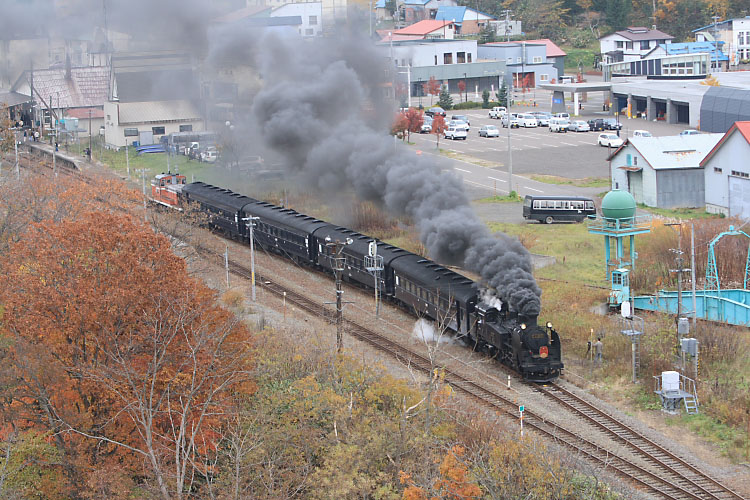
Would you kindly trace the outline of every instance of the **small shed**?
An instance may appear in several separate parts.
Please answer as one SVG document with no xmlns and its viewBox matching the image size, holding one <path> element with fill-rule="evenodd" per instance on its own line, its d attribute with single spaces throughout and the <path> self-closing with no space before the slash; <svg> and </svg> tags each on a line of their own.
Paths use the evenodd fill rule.
<svg viewBox="0 0 750 500">
<path fill-rule="evenodd" d="M 704 172 L 706 190 L 705 205 L 708 212 L 750 219 L 750 165 L 747 160 L 750 155 L 750 121 L 738 121 L 722 136 L 720 140 L 701 162 Z"/>
<path fill-rule="evenodd" d="M 701 207 L 705 205 L 705 181 L 701 161 L 721 139 L 722 134 L 699 134 L 695 135 L 655 137 L 633 137 L 629 139 L 609 157 L 612 182 L 615 189 L 626 190 L 632 194 L 637 203 L 642 203 L 647 206 L 660 208 Z"/>
</svg>

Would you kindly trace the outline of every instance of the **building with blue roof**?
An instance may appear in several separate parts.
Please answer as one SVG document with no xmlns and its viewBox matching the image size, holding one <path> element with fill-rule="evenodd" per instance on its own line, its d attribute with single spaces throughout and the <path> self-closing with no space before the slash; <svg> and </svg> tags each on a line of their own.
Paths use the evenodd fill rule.
<svg viewBox="0 0 750 500">
<path fill-rule="evenodd" d="M 478 33 L 492 21 L 498 20 L 492 16 L 465 6 L 449 6 L 441 5 L 437 11 L 435 20 L 454 21 L 458 29 L 457 34 L 474 34 Z"/>
<path fill-rule="evenodd" d="M 750 16 L 745 17 L 729 19 L 709 25 L 698 28 L 693 30 L 696 41 L 712 42 L 716 41 L 725 43 L 723 51 L 729 59 L 728 64 L 731 66 L 736 66 L 743 62 L 750 62 Z"/>
<path fill-rule="evenodd" d="M 729 57 L 721 51 L 725 43 L 722 41 L 702 41 L 700 42 L 689 42 L 679 43 L 661 44 L 650 51 L 643 59 L 654 59 L 661 56 L 682 55 L 705 53 L 710 54 L 711 68 L 716 71 L 728 70 Z"/>
</svg>

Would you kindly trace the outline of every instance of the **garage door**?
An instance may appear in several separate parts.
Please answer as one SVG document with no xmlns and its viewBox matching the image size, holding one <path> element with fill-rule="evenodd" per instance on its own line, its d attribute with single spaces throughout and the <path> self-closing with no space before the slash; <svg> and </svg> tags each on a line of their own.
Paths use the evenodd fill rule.
<svg viewBox="0 0 750 500">
<path fill-rule="evenodd" d="M 750 219 L 750 179 L 729 176 L 729 212 L 730 216 L 735 216 L 743 218 Z"/>
</svg>

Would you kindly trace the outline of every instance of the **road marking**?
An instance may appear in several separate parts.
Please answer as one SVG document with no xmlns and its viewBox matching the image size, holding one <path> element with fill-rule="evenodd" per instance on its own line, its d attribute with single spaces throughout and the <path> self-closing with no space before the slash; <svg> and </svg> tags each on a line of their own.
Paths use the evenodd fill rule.
<svg viewBox="0 0 750 500">
<path fill-rule="evenodd" d="M 536 189 L 524 186 L 522 186 L 526 189 L 528 189 L 536 192 L 543 193 L 543 191 L 541 190 Z"/>
<path fill-rule="evenodd" d="M 561 141 L 561 144 L 564 144 L 570 146 L 577 146 L 577 144 L 575 144 L 564 142 Z"/>
<path fill-rule="evenodd" d="M 461 172 L 471 173 L 471 171 L 462 169 L 456 167 L 452 167 L 455 169 L 453 170 L 463 171 Z"/>
<path fill-rule="evenodd" d="M 505 180 L 499 179 L 489 176 L 488 177 L 488 178 L 493 180 L 496 181 L 507 183 L 507 181 Z"/>
</svg>

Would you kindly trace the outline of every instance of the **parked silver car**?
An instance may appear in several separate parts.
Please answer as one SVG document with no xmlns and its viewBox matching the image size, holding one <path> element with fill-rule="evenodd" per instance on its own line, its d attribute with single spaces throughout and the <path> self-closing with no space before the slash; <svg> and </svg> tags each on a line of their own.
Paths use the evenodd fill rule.
<svg viewBox="0 0 750 500">
<path fill-rule="evenodd" d="M 483 125 L 479 130 L 479 137 L 499 137 L 500 132 L 498 128 L 494 125 Z"/>
<path fill-rule="evenodd" d="M 587 122 L 582 120 L 574 120 L 576 121 L 571 121 L 568 130 L 578 132 L 587 132 L 591 130 Z"/>
</svg>

